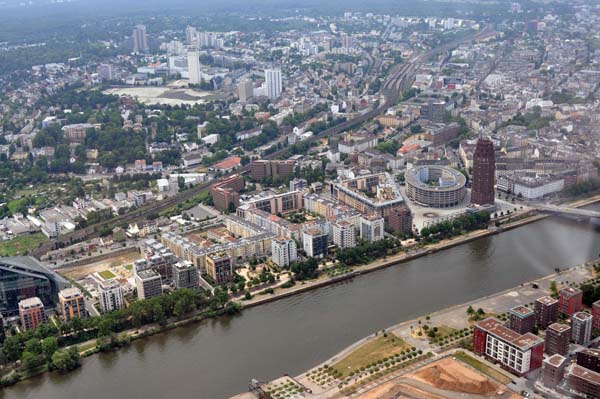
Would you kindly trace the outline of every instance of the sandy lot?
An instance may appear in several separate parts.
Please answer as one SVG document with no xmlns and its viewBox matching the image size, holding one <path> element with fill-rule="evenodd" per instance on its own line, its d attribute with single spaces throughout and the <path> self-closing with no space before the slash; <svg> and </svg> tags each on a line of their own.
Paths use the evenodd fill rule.
<svg viewBox="0 0 600 399">
<path fill-rule="evenodd" d="M 71 279 L 76 280 L 82 279 L 88 275 L 110 269 L 112 268 L 129 264 L 140 258 L 140 254 L 136 252 L 127 254 L 84 265 L 72 268 L 58 269 L 59 273 Z"/>
<path fill-rule="evenodd" d="M 407 397 L 422 399 L 427 399 L 492 398 L 517 399 L 521 397 L 475 370 L 459 361 L 447 357 L 408 374 L 385 383 L 360 396 L 359 399 L 399 399 Z"/>
<path fill-rule="evenodd" d="M 151 105 L 156 104 L 174 105 L 189 104 L 191 105 L 205 102 L 204 98 L 212 93 L 189 89 L 170 88 L 162 86 L 160 87 L 141 87 L 115 88 L 104 91 L 104 94 L 112 94 L 120 96 L 131 96 L 136 98 L 142 103 Z"/>
</svg>

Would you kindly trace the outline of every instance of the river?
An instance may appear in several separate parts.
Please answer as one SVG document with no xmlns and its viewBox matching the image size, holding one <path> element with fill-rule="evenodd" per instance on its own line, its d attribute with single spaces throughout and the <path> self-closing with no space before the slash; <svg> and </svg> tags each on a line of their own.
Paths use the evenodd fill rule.
<svg viewBox="0 0 600 399">
<path fill-rule="evenodd" d="M 112 398 L 143 399 L 182 398 L 213 399 L 224 398 L 246 390 L 250 378 L 269 380 L 286 373 L 296 375 L 323 361 L 364 336 L 392 325 L 436 310 L 491 294 L 552 273 L 556 267 L 574 266 L 596 257 L 600 252 L 600 234 L 589 224 L 557 218 L 551 218 L 497 235 L 484 238 L 334 285 L 249 309 L 234 317 L 206 321 L 134 342 L 126 349 L 85 359 L 81 368 L 68 375 L 49 373 L 0 391 L 0 398 L 39 399 L 101 399 Z"/>
</svg>

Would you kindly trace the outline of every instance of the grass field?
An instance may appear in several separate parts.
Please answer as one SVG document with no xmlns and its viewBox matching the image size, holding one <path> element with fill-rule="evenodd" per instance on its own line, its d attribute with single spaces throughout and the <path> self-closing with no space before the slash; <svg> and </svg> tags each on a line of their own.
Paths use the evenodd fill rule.
<svg viewBox="0 0 600 399">
<path fill-rule="evenodd" d="M 410 345 L 395 335 L 388 332 L 387 337 L 381 336 L 361 346 L 332 366 L 336 370 L 340 372 L 343 376 L 347 376 L 350 372 L 355 371 L 374 362 L 376 362 L 390 356 L 411 349 Z"/>
<path fill-rule="evenodd" d="M 114 274 L 114 273 L 109 270 L 105 270 L 98 273 L 105 279 L 110 279 L 118 277 Z"/>
<path fill-rule="evenodd" d="M 30 252 L 30 251 L 39 247 L 39 245 L 49 240 L 42 232 L 33 234 L 17 237 L 11 240 L 7 241 L 0 242 L 0 256 L 4 257 L 9 256 L 15 256 L 24 255 Z"/>
<path fill-rule="evenodd" d="M 507 384 L 511 382 L 512 378 L 499 371 L 462 351 L 455 352 L 455 357 L 465 363 L 488 376 L 503 384 Z"/>
</svg>

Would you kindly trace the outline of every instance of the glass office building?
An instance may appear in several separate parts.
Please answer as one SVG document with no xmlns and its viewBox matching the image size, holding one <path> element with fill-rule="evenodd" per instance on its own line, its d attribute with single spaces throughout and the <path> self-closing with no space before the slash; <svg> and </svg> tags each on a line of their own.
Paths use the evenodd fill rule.
<svg viewBox="0 0 600 399">
<path fill-rule="evenodd" d="M 57 295 L 60 290 L 70 287 L 69 282 L 59 275 L 48 269 L 36 259 L 32 257 L 9 257 L 5 258 L 0 258 L 0 313 L 5 316 L 10 316 L 18 314 L 18 304 L 21 300 L 32 297 L 39 297 L 46 307 L 50 307 L 54 306 L 57 300 Z"/>
</svg>

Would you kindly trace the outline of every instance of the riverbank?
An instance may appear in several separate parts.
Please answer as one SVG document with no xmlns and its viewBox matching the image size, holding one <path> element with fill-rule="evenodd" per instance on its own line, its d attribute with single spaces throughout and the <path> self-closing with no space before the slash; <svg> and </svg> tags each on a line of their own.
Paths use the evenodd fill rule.
<svg viewBox="0 0 600 399">
<path fill-rule="evenodd" d="M 448 345 L 432 344 L 431 338 L 426 336 L 420 337 L 414 333 L 426 324 L 431 328 L 435 327 L 448 331 L 466 331 L 473 325 L 467 313 L 468 308 L 483 309 L 487 315 L 504 316 L 508 310 L 515 306 L 522 305 L 531 306 L 536 299 L 545 295 L 549 295 L 552 282 L 556 282 L 559 288 L 585 282 L 597 276 L 592 265 L 600 262 L 600 258 L 569 269 L 521 284 L 518 286 L 471 301 L 443 309 L 406 321 L 391 326 L 382 331 L 376 332 L 352 344 L 330 358 L 307 371 L 293 378 L 296 383 L 310 391 L 305 397 L 322 399 L 346 397 L 353 391 L 352 397 L 363 394 L 378 387 L 381 383 L 389 381 L 415 369 L 413 367 L 396 370 L 391 366 L 388 374 L 384 369 L 379 378 L 364 378 L 364 384 L 354 378 L 337 378 L 322 384 L 317 382 L 314 376 L 344 360 L 349 356 L 381 339 L 385 335 L 391 334 L 423 353 L 432 353 L 427 362 L 435 361 L 446 356 L 459 345 L 458 339 Z M 493 371 L 504 375 L 509 382 L 508 386 L 517 392 L 523 388 L 524 381 L 499 369 Z M 255 397 L 246 392 L 233 397 L 233 399 L 250 399 Z M 263 387 L 269 387 L 269 383 L 265 383 Z M 470 332 L 464 335 L 468 339 Z"/>
<path fill-rule="evenodd" d="M 546 214 L 538 214 L 533 210 L 526 210 L 520 215 L 514 215 L 504 219 L 509 221 L 497 227 L 493 226 L 485 230 L 478 230 L 432 244 L 427 245 L 380 260 L 377 260 L 366 265 L 356 266 L 353 271 L 346 274 L 332 277 L 321 277 L 314 280 L 304 281 L 290 288 L 277 288 L 274 293 L 267 296 L 255 297 L 249 300 L 244 300 L 242 296 L 234 299 L 241 301 L 243 308 L 253 307 L 305 292 L 341 282 L 365 274 L 407 262 L 432 253 L 445 250 L 489 236 L 495 235 L 533 223 L 551 216 Z M 577 200 L 563 205 L 575 208 L 591 205 L 600 201 L 600 193 L 592 197 Z"/>
<path fill-rule="evenodd" d="M 346 324 L 344 329 L 355 331 L 357 334 L 349 334 L 354 336 L 353 338 L 345 343 L 347 345 L 372 331 L 376 329 L 371 326 L 375 325 L 380 327 L 378 328 L 383 328 L 399 320 L 404 320 L 411 319 L 421 313 L 405 314 L 405 310 L 400 310 L 387 305 L 390 303 L 382 303 L 379 301 L 388 301 L 390 297 L 396 298 L 395 302 L 405 300 L 407 299 L 404 294 L 398 296 L 398 292 L 406 292 L 407 294 L 412 291 L 411 298 L 416 295 L 420 295 L 419 290 L 415 291 L 412 287 L 416 286 L 421 287 L 430 287 L 427 289 L 432 289 L 433 283 L 426 279 L 434 278 L 432 277 L 428 277 L 424 279 L 421 278 L 416 281 L 414 278 L 424 273 L 430 276 L 434 276 L 430 273 L 434 270 L 428 265 L 423 272 L 423 266 L 433 262 L 435 265 L 435 276 L 444 280 L 448 279 L 447 281 L 451 282 L 450 279 L 456 276 L 454 273 L 461 272 L 464 274 L 466 270 L 463 266 L 469 263 L 473 255 L 468 255 L 458 260 L 454 261 L 457 267 L 452 268 L 452 275 L 448 268 L 438 268 L 439 265 L 443 265 L 439 262 L 453 261 L 446 257 L 459 252 L 472 252 L 474 248 L 483 245 L 481 249 L 483 251 L 488 251 L 487 244 L 489 240 L 481 240 L 481 244 L 473 244 L 476 246 L 474 247 L 465 248 L 466 251 L 459 250 L 449 251 L 448 254 L 438 255 L 432 255 L 432 257 L 424 257 L 423 255 L 435 253 L 436 251 L 427 252 L 428 249 L 421 249 L 418 254 L 416 250 L 411 255 L 411 259 L 421 258 L 416 262 L 419 263 L 418 273 L 410 267 L 404 268 L 388 268 L 388 271 L 383 271 L 380 273 L 375 273 L 371 274 L 371 277 L 366 277 L 363 279 L 358 279 L 351 284 L 334 284 L 341 281 L 340 277 L 333 279 L 334 281 L 328 278 L 322 280 L 331 280 L 321 285 L 329 285 L 333 284 L 330 289 L 319 290 L 318 294 L 316 293 L 308 295 L 301 295 L 300 292 L 315 288 L 316 287 L 307 288 L 303 285 L 298 284 L 295 288 L 302 288 L 302 291 L 293 292 L 299 297 L 302 304 L 301 306 L 308 306 L 315 312 L 319 312 L 320 315 L 327 311 L 327 309 L 336 308 L 335 312 L 324 318 L 317 315 L 311 316 L 311 320 L 304 320 L 305 315 L 305 311 L 310 313 L 310 311 L 303 309 L 302 311 L 294 312 L 288 314 L 288 309 L 289 303 L 293 303 L 295 307 L 297 304 L 296 299 L 281 300 L 281 304 L 276 301 L 273 304 L 267 305 L 266 302 L 273 302 L 272 296 L 268 295 L 263 298 L 258 297 L 254 300 L 262 300 L 269 297 L 269 301 L 262 301 L 265 305 L 264 309 L 255 305 L 245 307 L 251 308 L 256 307 L 255 309 L 248 309 L 248 315 L 245 311 L 239 316 L 233 318 L 225 317 L 218 317 L 213 319 L 208 323 L 203 324 L 202 328 L 194 327 L 196 326 L 186 328 L 182 326 L 189 324 L 191 325 L 194 323 L 205 319 L 207 317 L 202 317 L 195 319 L 188 319 L 180 321 L 173 325 L 162 327 L 155 325 L 148 325 L 141 329 L 128 331 L 132 336 L 131 340 L 140 341 L 133 346 L 138 347 L 145 346 L 147 342 L 161 341 L 177 341 L 178 338 L 172 338 L 176 337 L 184 331 L 193 331 L 196 333 L 210 336 L 212 341 L 218 341 L 219 345 L 214 342 L 211 347 L 207 347 L 203 344 L 198 344 L 201 348 L 197 348 L 194 350 L 200 350 L 204 352 L 208 350 L 210 351 L 212 347 L 218 347 L 220 345 L 230 345 L 220 341 L 222 340 L 232 340 L 236 343 L 239 338 L 242 342 L 246 343 L 248 339 L 247 333 L 243 333 L 243 338 L 238 336 L 238 331 L 249 331 L 255 328 L 253 343 L 254 341 L 253 349 L 247 348 L 244 343 L 242 346 L 244 353 L 253 352 L 257 352 L 248 359 L 244 357 L 236 361 L 234 366 L 227 361 L 223 360 L 217 369 L 222 373 L 226 372 L 228 369 L 227 373 L 233 373 L 237 375 L 244 375 L 244 378 L 248 378 L 256 376 L 272 376 L 282 371 L 282 366 L 273 364 L 257 368 L 256 365 L 251 366 L 245 363 L 251 362 L 251 359 L 272 350 L 271 345 L 274 345 L 280 348 L 287 345 L 289 341 L 279 342 L 277 338 L 273 338 L 263 345 L 261 342 L 257 341 L 262 335 L 264 332 L 264 324 L 268 323 L 263 319 L 268 316 L 264 314 L 266 312 L 277 315 L 274 321 L 272 322 L 276 324 L 268 328 L 270 329 L 283 328 L 286 332 L 281 336 L 284 337 L 293 336 L 298 330 L 303 328 L 298 324 L 304 325 L 307 321 L 310 325 L 310 331 L 318 331 L 319 329 L 323 330 L 321 333 L 321 338 L 318 339 L 323 342 L 327 342 L 330 348 L 333 344 L 335 348 L 339 342 L 328 342 L 331 341 L 322 334 L 332 335 L 328 332 L 334 328 L 338 328 L 338 325 L 331 325 L 330 320 L 337 317 L 343 317 Z M 438 294 L 444 295 L 445 295 L 445 301 L 439 303 L 433 307 L 429 307 L 428 311 L 432 311 L 436 309 L 444 307 L 449 303 L 463 302 L 469 296 L 463 293 L 472 292 L 471 289 L 478 290 L 477 286 L 468 287 L 463 284 L 455 284 L 453 293 L 447 292 L 443 294 L 442 293 L 448 290 L 445 289 L 453 284 L 446 284 L 439 288 Z M 101 372 L 110 374 L 112 379 L 119 378 L 114 373 L 121 373 L 125 371 L 116 369 L 114 372 L 101 368 L 99 364 L 107 360 L 100 361 L 97 359 L 105 359 L 108 357 L 120 357 L 125 356 L 129 359 L 132 355 L 122 355 L 132 351 L 125 349 L 123 350 L 115 351 L 113 356 L 112 354 L 100 356 L 94 356 L 90 358 L 85 363 L 82 371 L 76 372 L 80 374 L 89 374 L 88 369 L 92 370 L 92 373 L 96 373 Z M 556 267 L 562 267 L 562 265 L 569 264 L 571 265 L 569 258 L 561 257 L 564 251 L 545 251 L 536 255 L 547 264 L 553 264 L 552 268 L 547 268 L 547 272 L 543 274 L 537 274 L 537 276 L 547 275 Z M 363 328 L 352 321 L 356 320 L 356 314 L 363 314 L 374 308 L 374 306 L 378 306 L 379 312 L 391 315 L 390 317 L 385 317 L 386 321 L 381 324 L 381 317 L 374 318 L 373 323 L 367 321 L 364 323 L 367 328 Z M 14 390 L 10 390 L 10 392 L 22 392 L 25 390 L 31 393 L 31 390 L 36 390 L 37 384 L 41 384 L 41 381 L 47 381 L 51 378 L 54 382 L 58 379 L 71 386 L 67 381 L 69 381 L 71 377 L 63 377 L 53 374 L 52 377 L 45 377 L 43 376 L 32 380 L 31 384 L 17 384 L 23 387 Z M 411 281 L 411 285 L 406 287 L 401 291 L 397 291 L 397 285 L 389 285 L 389 281 L 380 281 L 382 277 L 377 276 L 384 276 L 383 278 L 389 278 L 389 274 L 405 276 L 401 278 L 409 278 L 405 281 Z M 526 220 L 516 221 L 502 226 L 502 230 L 493 232 L 487 231 L 483 231 L 484 235 L 494 234 L 511 229 L 514 229 L 519 226 L 533 222 L 546 217 L 538 215 L 533 218 L 529 218 Z M 526 237 L 534 237 L 539 235 L 537 234 L 526 233 L 525 237 L 516 240 L 510 240 L 511 242 L 509 247 L 504 246 L 505 248 L 501 250 L 499 254 L 503 254 L 507 254 L 514 250 L 516 245 L 520 242 L 528 241 Z M 331 299 L 332 298 L 326 299 L 323 297 L 329 297 L 330 293 L 335 291 L 336 292 L 342 291 L 346 295 L 344 301 L 342 301 L 345 305 L 340 308 L 336 307 L 336 302 Z M 568 248 L 570 249 L 579 248 L 577 253 L 584 253 L 587 247 L 583 247 L 580 245 L 583 241 L 580 235 L 576 242 L 572 243 Z M 315 359 L 312 361 L 308 361 L 303 365 L 295 370 L 287 370 L 292 374 L 296 374 L 309 367 L 321 359 Z M 212 365 L 202 372 L 207 373 L 212 376 L 206 378 L 208 382 L 218 378 L 218 375 L 212 375 L 211 373 L 216 373 L 214 362 Z M 399 262 L 394 258 L 391 257 L 380 261 L 382 263 L 392 263 L 386 266 L 381 265 L 380 267 L 386 267 L 392 264 L 397 264 L 409 261 L 405 258 L 403 262 Z M 546 237 L 538 244 L 543 244 L 551 242 L 554 243 L 552 248 L 561 248 L 562 246 L 559 241 L 547 241 L 553 237 Z M 89 346 L 83 354 L 88 355 L 95 353 L 95 347 L 94 340 L 89 342 Z M 589 253 L 585 258 L 579 257 L 578 263 L 588 259 L 590 259 L 596 255 L 600 249 L 598 249 Z M 476 232 L 474 232 L 469 235 L 469 241 L 475 241 L 479 238 L 484 237 Z M 487 270 L 477 278 L 477 281 L 487 281 L 489 274 Z M 436 246 L 440 247 L 450 241 L 454 243 L 453 247 L 457 247 L 461 244 L 455 239 L 447 242 L 437 243 Z M 530 274 L 528 278 L 518 279 L 517 277 L 509 279 L 515 282 L 520 281 L 527 281 L 535 276 Z M 493 287 L 498 280 L 502 280 L 502 276 L 500 276 L 485 284 Z M 562 241 L 565 238 L 571 237 L 570 233 L 566 233 L 554 239 Z M 466 276 L 472 276 L 472 272 L 476 269 L 469 269 L 469 272 L 463 277 L 459 278 L 460 281 L 465 281 L 464 279 L 469 278 Z M 297 336 L 294 338 L 294 342 L 303 342 L 303 337 L 307 336 L 303 334 L 302 336 Z M 380 289 L 385 291 L 385 289 L 395 291 L 389 291 L 383 298 L 379 293 Z M 544 257 L 544 254 L 549 252 L 556 252 L 556 254 L 549 258 Z M 187 354 L 189 349 L 187 345 L 197 345 L 192 343 L 187 342 L 183 353 Z M 286 349 L 280 349 L 283 353 L 294 352 L 294 350 L 286 347 Z M 330 353 L 325 347 L 316 351 L 319 353 Z M 507 233 L 508 236 L 513 235 L 521 236 L 518 229 L 513 233 Z M 531 248 L 536 245 L 535 239 L 529 245 L 525 245 L 526 248 Z M 235 329 L 230 329 L 226 327 L 233 323 L 239 327 Z M 506 266 L 515 264 L 515 260 L 507 260 Z M 177 331 L 170 332 L 169 334 L 158 334 L 172 329 L 176 329 Z M 516 269 L 510 274 L 520 275 L 520 269 Z M 369 302 L 367 295 L 373 294 L 377 294 L 373 296 L 373 300 Z M 251 377 L 245 374 L 249 369 L 253 370 Z M 151 335 L 157 335 L 158 338 L 138 339 L 148 337 Z M 222 389 L 212 388 L 207 391 L 217 391 L 222 392 Z M 502 258 L 502 255 L 498 255 L 488 259 L 495 259 Z M 305 342 L 306 345 L 316 345 L 313 341 L 309 342 Z M 480 292 L 485 295 L 489 292 L 493 292 L 496 290 L 487 290 L 487 292 Z M 543 231 L 556 231 L 554 228 L 550 230 L 544 227 Z M 94 384 L 93 377 L 92 379 L 87 381 L 88 384 Z M 365 282 L 369 282 L 371 279 L 378 280 L 375 282 L 366 284 Z M 364 267 L 357 267 L 356 272 L 358 273 Z M 507 241 L 503 238 L 495 238 L 494 240 Z M 318 308 L 314 308 L 315 302 L 319 302 Z M 238 392 L 244 388 L 242 387 L 237 387 L 236 390 Z M 226 395 L 213 395 L 213 397 L 223 397 Z M 501 288 L 512 286 L 513 284 L 505 285 Z M 288 325 L 291 326 L 289 330 L 284 327 Z M 42 386 L 48 388 L 47 384 L 43 383 Z M 553 262 L 560 257 L 561 260 L 557 262 Z M 486 258 L 481 257 L 481 261 L 485 261 Z M 228 396 L 235 392 L 227 392 Z M 535 229 L 527 227 L 526 230 Z M 363 298 L 359 300 L 355 300 L 355 298 Z M 281 320 L 289 320 L 287 323 Z M 171 344 L 178 348 L 177 344 Z M 41 396 L 41 398 L 47 398 L 47 396 Z M 588 199 L 588 201 L 594 201 L 596 200 Z M 497 237 L 504 237 L 502 234 Z M 187 366 L 183 369 L 185 369 L 192 366 Z M 573 226 L 573 222 L 568 224 Z M 291 296 L 294 294 L 288 294 L 287 296 Z M 343 276 L 341 278 L 344 279 L 347 277 Z M 219 330 L 218 334 L 214 331 Z M 368 308 L 362 305 L 368 305 Z M 183 327 L 183 328 L 177 329 L 177 327 Z M 374 302 L 376 298 L 378 298 L 376 302 Z M 285 297 L 281 296 L 278 299 Z M 72 386 L 74 390 L 75 385 Z M 455 238 L 461 238 L 460 236 Z M 483 255 L 486 252 L 482 252 Z M 479 260 L 476 262 L 479 264 Z M 414 262 L 410 262 L 411 265 Z M 538 267 L 534 268 L 538 270 Z M 446 276 L 444 277 L 438 277 L 440 276 Z M 258 313 L 261 316 L 257 316 Z M 206 342 L 203 339 L 202 342 Z M 238 350 L 242 350 L 240 347 Z M 172 350 L 176 352 L 176 349 Z M 216 353 L 214 356 L 218 356 Z M 195 361 L 193 364 L 197 364 Z M 247 382 L 247 379 L 243 380 Z M 588 237 L 589 235 L 584 236 Z"/>
</svg>

